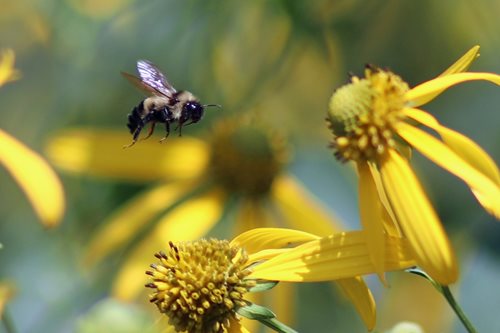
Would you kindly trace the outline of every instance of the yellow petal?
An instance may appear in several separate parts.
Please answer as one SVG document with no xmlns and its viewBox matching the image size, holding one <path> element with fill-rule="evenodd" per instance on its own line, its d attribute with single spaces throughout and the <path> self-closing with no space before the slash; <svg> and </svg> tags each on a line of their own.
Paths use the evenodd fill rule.
<svg viewBox="0 0 500 333">
<path fill-rule="evenodd" d="M 399 123 L 396 128 L 399 135 L 410 144 L 435 163 L 451 173 L 462 179 L 473 191 L 485 208 L 496 217 L 500 217 L 500 188 L 497 184 L 496 180 L 493 180 L 474 167 L 479 161 L 472 165 L 440 141 L 432 136 L 421 130 L 405 123 Z M 478 158 L 484 158 L 484 155 L 477 155 Z M 447 131 L 448 136 L 451 133 Z M 456 135 L 453 139 L 457 139 Z"/>
<path fill-rule="evenodd" d="M 500 85 L 500 76 L 492 73 L 472 73 L 457 73 L 439 77 L 423 83 L 409 90 L 405 95 L 405 99 L 407 100 L 410 107 L 417 107 L 430 101 L 450 87 L 463 82 L 475 80 L 482 80 L 489 81 L 498 85 Z"/>
<path fill-rule="evenodd" d="M 249 331 L 247 328 L 242 325 L 241 320 L 231 316 L 229 320 L 230 322 L 228 333 L 249 333 L 254 331 Z M 258 321 L 252 320 L 253 322 L 257 322 Z"/>
<path fill-rule="evenodd" d="M 500 173 L 493 159 L 480 147 L 474 142 L 465 136 L 457 132 L 443 126 L 439 124 L 435 118 L 426 112 L 416 109 L 406 109 L 405 112 L 411 118 L 435 130 L 439 133 L 446 145 L 450 148 L 460 157 L 485 176 L 500 186 Z M 472 191 L 480 203 L 487 211 L 498 219 L 500 219 L 500 213 L 495 203 L 490 200 L 491 196 L 485 195 L 481 192 L 472 189 Z"/>
<path fill-rule="evenodd" d="M 65 131 L 53 136 L 47 145 L 46 150 L 51 160 L 60 168 L 73 173 L 81 173 L 95 176 L 141 182 L 162 179 L 192 179 L 202 174 L 208 162 L 208 148 L 201 140 L 185 137 L 169 137 L 162 145 L 153 137 L 147 140 L 140 141 L 128 149 L 123 149 L 123 146 L 129 143 L 131 138 L 126 129 L 122 131 L 104 130 L 95 130 L 82 128 Z"/>
<path fill-rule="evenodd" d="M 42 157 L 19 141 L 0 129 L 0 162 L 14 178 L 24 192 L 44 226 L 51 227 L 58 225 L 63 216 L 65 208 L 65 199 L 62 185 L 59 178 L 51 167 Z"/>
<path fill-rule="evenodd" d="M 368 165 L 370 169 L 372 180 L 373 180 L 378 194 L 378 198 L 381 204 L 380 209 L 381 212 L 380 217 L 382 219 L 384 230 L 388 235 L 393 236 L 402 236 L 400 231 L 397 226 L 397 220 L 391 206 L 383 185 L 380 173 L 376 164 L 371 162 Z M 405 151 L 407 154 L 408 150 Z M 408 146 L 405 144 L 406 148 Z"/>
<path fill-rule="evenodd" d="M 389 156 L 382 164 L 380 168 L 383 182 L 389 199 L 404 235 L 407 237 L 415 253 L 418 264 L 439 283 L 447 285 L 455 282 L 458 276 L 458 270 L 455 257 L 445 232 L 433 208 L 409 164 L 393 150 L 388 151 Z"/>
<path fill-rule="evenodd" d="M 249 333 L 253 332 L 253 331 L 246 329 L 247 328 L 242 325 L 240 325 L 240 332 L 243 333 Z M 232 329 L 236 329 L 238 328 L 234 328 Z"/>
<path fill-rule="evenodd" d="M 251 263 L 256 263 L 271 259 L 275 257 L 291 250 L 291 248 L 282 248 L 280 249 L 267 249 L 252 253 L 248 256 L 248 262 Z"/>
<path fill-rule="evenodd" d="M 468 51 L 459 59 L 447 69 L 442 73 L 438 77 L 445 76 L 451 74 L 459 73 L 467 71 L 468 69 L 471 65 L 473 61 L 479 57 L 479 51 L 480 47 L 481 46 L 477 45 L 473 47 Z"/>
<path fill-rule="evenodd" d="M 144 273 L 151 263 L 155 263 L 154 253 L 165 249 L 168 245 L 169 241 L 177 242 L 197 239 L 206 234 L 221 217 L 223 205 L 223 193 L 216 189 L 203 194 L 184 203 L 166 214 L 148 236 L 136 247 L 128 258 L 124 266 L 119 271 L 114 283 L 112 293 L 119 298 L 125 300 L 130 300 L 136 297 L 140 292 L 144 290 L 144 284 L 148 278 Z"/>
<path fill-rule="evenodd" d="M 186 182 L 175 182 L 177 183 L 160 185 L 153 189 L 149 189 L 135 197 L 121 207 L 102 223 L 103 227 L 93 238 L 88 246 L 84 260 L 85 264 L 89 265 L 93 265 L 100 261 L 112 252 L 122 247 L 136 235 L 156 217 L 180 198 L 193 190 L 194 185 Z"/>
<path fill-rule="evenodd" d="M 280 176 L 274 181 L 271 193 L 271 202 L 276 205 L 280 213 L 284 216 L 284 220 L 292 228 L 309 232 L 319 236 L 328 235 L 341 229 L 341 224 L 338 218 L 331 212 L 320 205 L 318 200 L 301 185 L 298 180 L 290 176 Z"/>
<path fill-rule="evenodd" d="M 11 49 L 7 49 L 0 52 L 0 87 L 6 83 L 12 81 L 19 79 L 21 75 L 19 71 L 14 68 L 15 56 L 15 52 Z"/>
<path fill-rule="evenodd" d="M 361 317 L 367 328 L 370 332 L 374 328 L 376 321 L 376 306 L 375 301 L 371 292 L 364 281 L 361 277 L 353 277 L 355 278 L 341 279 L 334 281 L 338 284 L 345 295 L 353 304 Z"/>
<path fill-rule="evenodd" d="M 288 176 L 280 176 L 273 184 L 273 189 L 271 193 L 272 198 L 271 202 L 277 206 L 279 212 L 285 217 L 285 221 L 293 228 L 303 230 L 316 235 L 327 235 L 341 230 L 341 222 L 335 215 L 319 204 L 319 200 L 314 198 L 295 178 Z M 361 278 L 355 277 L 353 278 L 343 279 L 338 281 L 338 285 L 353 304 L 365 322 L 366 326 L 370 329 L 375 325 L 375 305 L 369 289 Z M 277 255 L 273 252 L 272 256 Z"/>
<path fill-rule="evenodd" d="M 437 77 L 441 77 L 452 74 L 464 72 L 469 68 L 473 61 L 479 57 L 479 46 L 477 45 L 473 47 L 465 54 L 453 64 L 446 70 Z M 427 103 L 433 99 L 445 89 L 436 91 L 432 94 L 427 95 L 424 97 L 418 99 L 418 101 L 414 101 L 412 105 L 419 106 Z"/>
<path fill-rule="evenodd" d="M 305 243 L 254 267 L 253 271 L 249 277 L 280 281 L 301 282 L 314 282 L 336 280 L 367 274 L 371 274 L 377 272 L 371 261 L 363 230 L 338 233 Z M 386 236 L 385 244 L 386 248 L 385 252 L 386 256 L 385 267 L 387 271 L 403 269 L 415 265 L 410 248 L 404 239 L 396 237 Z"/>
<path fill-rule="evenodd" d="M 272 249 L 279 249 L 285 247 L 290 247 L 290 245 L 299 244 L 312 240 L 321 238 L 319 236 L 298 230 L 281 228 L 256 228 L 243 233 L 234 238 L 231 242 L 231 245 L 243 247 L 250 254 L 263 250 Z"/>
<path fill-rule="evenodd" d="M 358 163 L 358 172 L 359 180 L 358 185 L 359 197 L 360 219 L 366 236 L 366 240 L 372 262 L 381 281 L 385 282 L 384 269 L 385 257 L 384 252 L 385 248 L 384 224 L 382 216 L 382 206 L 379 198 L 377 189 L 373 180 L 370 168 L 367 163 Z"/>
<path fill-rule="evenodd" d="M 454 152 L 484 175 L 500 186 L 500 172 L 495 162 L 482 148 L 470 139 L 462 134 L 442 125 L 430 114 L 421 110 L 415 109 L 405 109 L 404 111 L 405 115 L 434 130 L 439 133 L 439 134 L 448 147 L 452 149 Z"/>
</svg>

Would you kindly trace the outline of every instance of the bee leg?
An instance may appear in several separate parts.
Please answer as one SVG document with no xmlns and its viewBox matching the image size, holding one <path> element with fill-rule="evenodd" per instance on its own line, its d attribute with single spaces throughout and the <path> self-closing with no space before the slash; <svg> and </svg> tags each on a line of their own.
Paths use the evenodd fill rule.
<svg viewBox="0 0 500 333">
<path fill-rule="evenodd" d="M 128 148 L 132 146 L 137 142 L 139 135 L 141 131 L 144 126 L 144 122 L 142 121 L 138 123 L 137 127 L 133 133 L 133 139 L 131 143 L 127 145 L 124 145 L 123 148 L 124 149 Z"/>
<path fill-rule="evenodd" d="M 178 126 L 177 126 L 179 130 L 179 137 L 183 136 L 182 135 L 182 131 L 183 123 L 181 122 L 179 122 Z"/>
<path fill-rule="evenodd" d="M 129 148 L 135 144 L 137 140 L 133 139 L 133 140 L 130 144 L 126 145 L 125 145 L 121 148 L 125 149 Z"/>
<path fill-rule="evenodd" d="M 160 143 L 167 139 L 168 135 L 169 137 L 170 131 L 170 124 L 167 120 L 165 123 L 166 134 L 160 141 Z"/>
<path fill-rule="evenodd" d="M 146 136 L 140 140 L 144 140 L 148 138 L 153 134 L 156 123 L 157 122 L 153 122 L 151 125 L 151 126 Z"/>
</svg>

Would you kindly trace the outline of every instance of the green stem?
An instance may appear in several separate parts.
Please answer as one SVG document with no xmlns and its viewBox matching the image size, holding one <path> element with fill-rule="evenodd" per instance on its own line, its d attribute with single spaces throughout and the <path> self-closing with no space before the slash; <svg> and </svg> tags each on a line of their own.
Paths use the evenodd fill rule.
<svg viewBox="0 0 500 333">
<path fill-rule="evenodd" d="M 438 283 L 433 279 L 424 271 L 417 267 L 413 267 L 406 270 L 408 272 L 422 277 L 428 280 L 446 299 L 466 329 L 470 333 L 477 333 L 477 331 L 465 314 L 455 299 L 448 286 L 442 285 Z"/>
<path fill-rule="evenodd" d="M 456 301 L 448 286 L 441 286 L 441 289 L 442 293 L 456 314 L 466 329 L 469 333 L 477 333 L 477 331 L 465 314 L 459 305 Z"/>
<path fill-rule="evenodd" d="M 14 323 L 12 319 L 12 318 L 6 308 L 4 311 L 1 318 L 4 326 L 7 333 L 16 333 L 16 331 Z"/>
</svg>

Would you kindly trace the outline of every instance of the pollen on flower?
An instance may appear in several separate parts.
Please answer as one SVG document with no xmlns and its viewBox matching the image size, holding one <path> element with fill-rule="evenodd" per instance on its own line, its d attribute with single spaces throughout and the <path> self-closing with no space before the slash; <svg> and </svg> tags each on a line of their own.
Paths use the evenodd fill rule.
<svg viewBox="0 0 500 333">
<path fill-rule="evenodd" d="M 212 138 L 211 170 L 217 182 L 223 185 L 230 191 L 256 197 L 260 196 L 268 192 L 274 179 L 279 173 L 288 159 L 288 154 L 284 138 L 261 125 L 241 119 L 221 121 L 214 129 Z"/>
<path fill-rule="evenodd" d="M 330 100 L 327 121 L 334 136 L 331 146 L 335 151 L 336 157 L 343 161 L 351 160 L 356 161 L 377 160 L 386 153 L 388 149 L 396 147 L 396 140 L 394 126 L 397 122 L 402 120 L 404 116 L 401 112 L 405 105 L 404 94 L 409 89 L 407 84 L 398 76 L 391 72 L 367 66 L 364 78 L 353 77 L 350 83 L 341 87 L 335 91 Z"/>
<path fill-rule="evenodd" d="M 145 272 L 153 280 L 145 286 L 155 290 L 150 296 L 150 302 L 155 303 L 160 312 L 168 316 L 170 324 L 179 332 L 208 333 L 215 333 L 228 332 L 231 318 L 236 318 L 236 308 L 246 305 L 242 297 L 254 285 L 256 281 L 244 279 L 250 274 L 250 270 L 246 267 L 248 258 L 244 249 L 232 246 L 226 241 L 211 239 L 174 244 L 170 241 L 168 253 L 160 252 L 154 255 L 161 262 L 151 265 L 152 270 Z"/>
</svg>

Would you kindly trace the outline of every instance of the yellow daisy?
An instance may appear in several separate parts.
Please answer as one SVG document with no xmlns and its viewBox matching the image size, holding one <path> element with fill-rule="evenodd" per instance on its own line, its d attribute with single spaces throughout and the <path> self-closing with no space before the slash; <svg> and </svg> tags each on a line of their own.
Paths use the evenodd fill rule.
<svg viewBox="0 0 500 333">
<path fill-rule="evenodd" d="M 152 139 L 141 142 L 130 149 L 122 149 L 123 144 L 131 140 L 125 131 L 95 131 L 80 129 L 64 132 L 52 138 L 48 145 L 48 154 L 56 165 L 74 173 L 84 173 L 96 176 L 134 181 L 160 181 L 158 185 L 133 198 L 113 214 L 91 241 L 86 258 L 87 263 L 97 263 L 113 252 L 129 244 L 134 244 L 116 278 L 113 289 L 114 295 L 122 299 L 134 299 L 143 288 L 137 277 L 141 275 L 150 254 L 162 248 L 170 241 L 185 241 L 198 239 L 225 221 L 237 222 L 222 228 L 228 237 L 256 227 L 277 226 L 286 226 L 320 235 L 330 235 L 339 229 L 335 217 L 325 211 L 294 177 L 283 172 L 288 156 L 286 145 L 282 137 L 253 119 L 239 119 L 220 122 L 205 141 L 186 137 L 179 138 L 171 137 L 162 145 Z M 337 282 L 354 304 L 368 328 L 373 328 L 375 321 L 375 303 L 369 290 L 361 278 L 351 277 Z M 294 303 L 288 299 L 287 306 Z"/>
<path fill-rule="evenodd" d="M 64 212 L 65 202 L 62 184 L 54 171 L 42 157 L 6 132 L 0 129 L 0 164 L 4 166 L 21 188 L 30 202 L 43 225 L 47 227 L 52 227 L 57 225 L 62 218 Z M 7 82 L 15 80 L 20 77 L 19 71 L 14 68 L 15 55 L 12 50 L 5 50 L 0 55 L 0 87 Z"/>
<path fill-rule="evenodd" d="M 456 259 L 446 234 L 435 212 L 408 161 L 410 148 L 416 149 L 437 164 L 463 180 L 486 210 L 498 218 L 500 214 L 500 176 L 496 164 L 479 146 L 463 135 L 443 126 L 432 115 L 417 108 L 429 102 L 449 87 L 466 81 L 485 80 L 500 85 L 500 76 L 496 74 L 465 72 L 478 55 L 479 47 L 475 46 L 437 78 L 421 84 L 411 89 L 400 77 L 389 71 L 367 66 L 364 78 L 353 77 L 350 83 L 336 90 L 330 101 L 327 119 L 334 136 L 332 146 L 339 161 L 355 161 L 359 177 L 360 214 L 363 227 L 369 234 L 368 241 L 374 262 L 381 276 L 384 271 L 384 235 L 404 235 L 409 241 L 417 259 L 417 263 L 439 283 L 447 285 L 456 281 L 458 274 Z M 422 125 L 434 130 L 441 138 L 435 137 L 420 129 Z"/>
<path fill-rule="evenodd" d="M 282 324 L 271 311 L 250 301 L 248 295 L 253 292 L 265 292 L 280 281 L 321 281 L 330 280 L 333 275 L 321 272 L 329 272 L 337 275 L 341 279 L 375 272 L 375 266 L 371 264 L 369 253 L 361 231 L 339 233 L 327 238 L 342 240 L 334 247 L 330 247 L 327 265 L 309 265 L 309 270 L 297 263 L 307 263 L 308 254 L 299 262 L 293 254 L 298 249 L 304 254 L 303 248 L 322 239 L 316 235 L 291 229 L 267 228 L 256 228 L 239 235 L 230 242 L 216 239 L 169 243 L 168 250 L 156 253 L 157 263 L 150 265 L 151 269 L 145 272 L 152 281 L 145 286 L 153 290 L 150 296 L 150 302 L 155 304 L 160 312 L 169 318 L 169 324 L 178 332 L 250 332 L 240 321 L 242 317 L 257 320 L 279 332 L 295 332 Z M 409 257 L 411 253 L 403 238 L 391 238 L 392 246 L 387 252 L 392 259 L 387 259 L 396 270 L 414 263 Z M 315 253 L 310 253 L 311 258 L 315 257 Z"/>
</svg>

